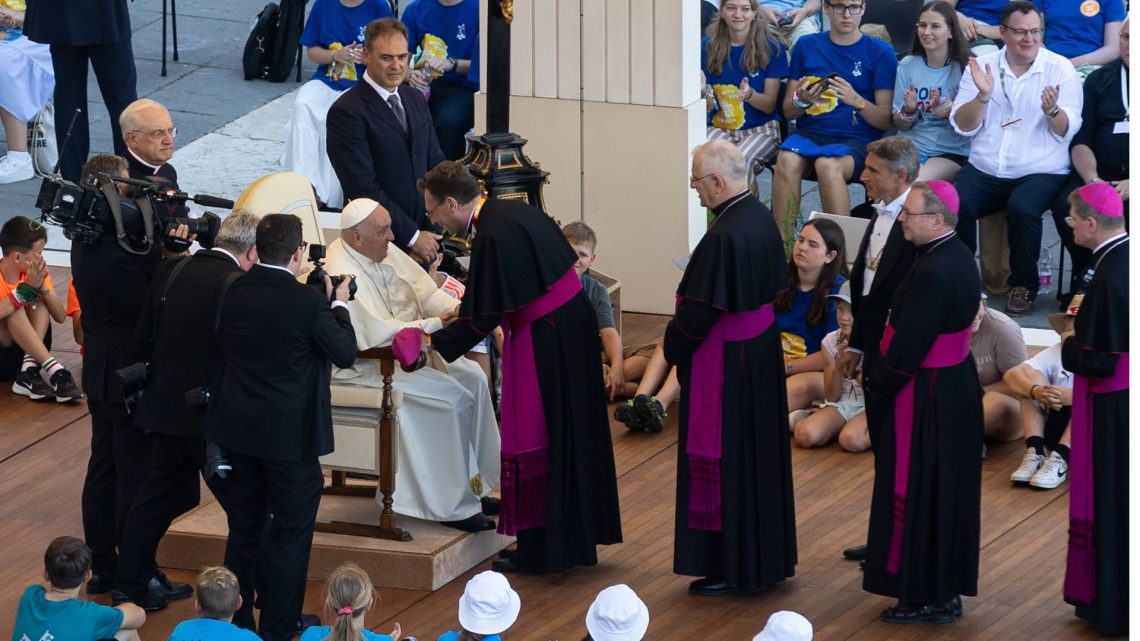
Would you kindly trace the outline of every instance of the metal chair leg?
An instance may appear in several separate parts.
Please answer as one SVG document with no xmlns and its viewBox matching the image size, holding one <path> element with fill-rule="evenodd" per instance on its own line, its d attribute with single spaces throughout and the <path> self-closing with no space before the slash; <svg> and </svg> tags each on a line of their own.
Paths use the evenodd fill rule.
<svg viewBox="0 0 1140 641">
<path fill-rule="evenodd" d="M 177 16 L 175 0 L 170 0 L 171 6 L 172 33 L 173 39 L 173 61 L 179 61 L 177 30 Z"/>
<path fill-rule="evenodd" d="M 163 77 L 167 76 L 167 34 L 166 30 L 167 18 L 167 0 L 163 0 L 162 9 L 162 58 L 161 71 L 160 75 Z"/>
</svg>

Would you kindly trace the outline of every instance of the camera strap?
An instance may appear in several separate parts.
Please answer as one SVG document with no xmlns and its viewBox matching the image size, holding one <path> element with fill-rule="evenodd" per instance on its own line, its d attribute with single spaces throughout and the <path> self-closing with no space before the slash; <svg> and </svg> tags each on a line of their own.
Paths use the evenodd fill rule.
<svg viewBox="0 0 1140 641">
<path fill-rule="evenodd" d="M 153 327 L 153 336 L 157 339 L 161 315 L 170 289 L 174 281 L 182 270 L 189 262 L 192 257 L 186 257 L 179 260 L 172 270 L 164 285 L 159 298 L 159 303 L 155 311 Z"/>
<path fill-rule="evenodd" d="M 219 330 L 222 314 L 222 306 L 228 290 L 235 280 L 244 274 L 244 272 L 239 271 L 228 274 L 222 285 L 217 303 L 216 313 L 215 317 L 214 328 L 215 333 Z"/>
<path fill-rule="evenodd" d="M 153 210 L 149 199 L 142 198 L 135 201 L 140 210 L 142 221 L 144 226 L 145 242 L 143 249 L 139 250 L 134 249 L 126 240 L 126 232 L 123 225 L 122 214 L 118 193 L 113 182 L 104 176 L 100 180 L 98 187 L 105 197 L 108 206 L 111 212 L 115 228 L 116 237 L 122 249 L 136 255 L 145 255 L 149 253 L 153 244 L 154 232 Z"/>
</svg>

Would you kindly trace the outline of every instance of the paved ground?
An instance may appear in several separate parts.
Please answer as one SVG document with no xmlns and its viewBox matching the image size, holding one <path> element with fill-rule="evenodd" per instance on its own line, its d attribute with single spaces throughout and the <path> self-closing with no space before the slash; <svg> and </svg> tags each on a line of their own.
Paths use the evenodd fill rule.
<svg viewBox="0 0 1140 641">
<path fill-rule="evenodd" d="M 139 0 L 130 4 L 134 36 L 133 43 L 138 73 L 138 95 L 160 101 L 171 109 L 173 120 L 180 130 L 176 145 L 180 149 L 298 88 L 295 82 L 244 81 L 241 74 L 241 57 L 251 20 L 264 5 L 265 0 L 201 0 L 191 3 L 181 3 L 178 17 L 180 61 L 168 60 L 168 76 L 160 76 L 162 27 L 160 0 Z M 34 202 L 40 183 L 38 179 L 0 186 L 0 222 L 14 215 L 35 215 Z M 108 117 L 92 74 L 88 84 L 93 153 L 112 150 Z M 1056 307 L 1051 296 L 1035 314 L 1022 320 L 1025 327 L 1047 327 L 1044 316 Z M 250 165 L 264 164 L 265 139 L 254 137 L 249 147 Z M 1045 243 L 1053 248 L 1055 270 L 1057 265 L 1059 244 L 1051 222 L 1046 220 Z M 818 195 L 814 185 L 802 195 L 805 211 L 819 208 Z M 283 119 L 271 126 L 283 127 L 287 118 L 280 109 L 267 109 L 261 113 Z M 853 203 L 863 199 L 862 187 L 851 187 Z M 1004 297 L 991 297 L 991 305 L 1000 309 L 1004 306 Z M 209 185 L 192 185 L 197 192 L 210 193 Z M 311 76 L 313 65 L 305 64 L 302 77 Z M 241 162 L 240 156 L 226 155 L 226 162 Z M 0 151 L 6 151 L 6 142 L 0 139 Z M 537 133 L 519 132 L 532 139 Z M 209 162 L 209 158 L 194 158 L 198 162 Z M 179 160 L 180 174 L 185 161 Z M 53 246 L 58 243 L 53 233 Z"/>
</svg>

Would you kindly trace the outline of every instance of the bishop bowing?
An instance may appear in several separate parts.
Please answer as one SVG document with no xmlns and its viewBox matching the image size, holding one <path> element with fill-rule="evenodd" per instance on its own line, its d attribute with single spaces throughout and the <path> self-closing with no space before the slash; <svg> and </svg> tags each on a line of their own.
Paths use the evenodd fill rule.
<svg viewBox="0 0 1140 641">
<path fill-rule="evenodd" d="M 498 485 L 500 474 L 499 453 L 500 439 L 486 377 L 477 363 L 464 357 L 448 363 L 432 352 L 428 367 L 408 374 L 397 367 L 392 383 L 403 399 L 396 411 L 399 423 L 396 486 L 393 509 L 400 514 L 433 521 L 467 531 L 491 530 L 495 523 L 484 516 L 481 498 Z M 327 270 L 331 273 L 357 275 L 358 292 L 349 303 L 359 350 L 390 345 L 398 331 L 414 326 L 429 335 L 440 330 L 453 319 L 459 302 L 438 288 L 434 280 L 411 258 L 392 243 L 391 217 L 376 201 L 362 198 L 351 201 L 341 214 L 341 236 L 327 248 Z M 334 371 L 335 384 L 381 388 L 382 378 L 377 362 L 359 358 L 353 367 Z"/>
</svg>

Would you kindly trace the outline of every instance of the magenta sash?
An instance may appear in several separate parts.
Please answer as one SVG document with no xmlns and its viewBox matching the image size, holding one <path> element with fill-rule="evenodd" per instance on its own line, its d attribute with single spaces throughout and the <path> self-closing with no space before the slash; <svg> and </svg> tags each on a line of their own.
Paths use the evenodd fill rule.
<svg viewBox="0 0 1140 641">
<path fill-rule="evenodd" d="M 895 466 L 893 524 L 886 570 L 889 574 L 898 575 L 900 570 L 902 541 L 905 520 L 912 438 L 914 425 L 915 386 L 913 376 L 902 388 L 895 398 Z M 971 326 L 959 332 L 939 335 L 920 365 L 924 369 L 944 368 L 960 364 L 970 353 Z M 880 347 L 881 354 L 886 354 L 895 333 L 894 327 L 888 324 L 885 328 Z"/>
<path fill-rule="evenodd" d="M 498 533 L 515 536 L 516 531 L 546 526 L 547 488 L 549 461 L 549 439 L 534 355 L 531 323 L 555 311 L 573 298 L 582 288 L 581 281 L 572 267 L 566 274 L 553 284 L 546 294 L 526 305 L 504 315 L 501 325 L 505 335 L 502 366 L 501 429 L 501 502 Z"/>
<path fill-rule="evenodd" d="M 688 526 L 693 529 L 722 532 L 723 513 L 721 495 L 720 463 L 722 452 L 722 421 L 724 374 L 724 351 L 726 342 L 747 340 L 760 335 L 774 323 L 775 318 L 772 304 L 766 304 L 756 310 L 742 313 L 722 313 L 693 355 L 691 365 L 687 440 L 686 445 L 689 467 L 689 487 Z"/>
<path fill-rule="evenodd" d="M 1129 385 L 1129 356 L 1125 351 L 1120 356 L 1113 373 L 1110 377 L 1092 379 L 1074 374 L 1070 466 L 1070 522 L 1066 569 L 1063 591 L 1065 599 L 1072 602 L 1091 603 L 1096 599 L 1096 552 L 1093 537 L 1094 530 L 1093 437 L 1093 395 L 1125 390 Z"/>
</svg>

